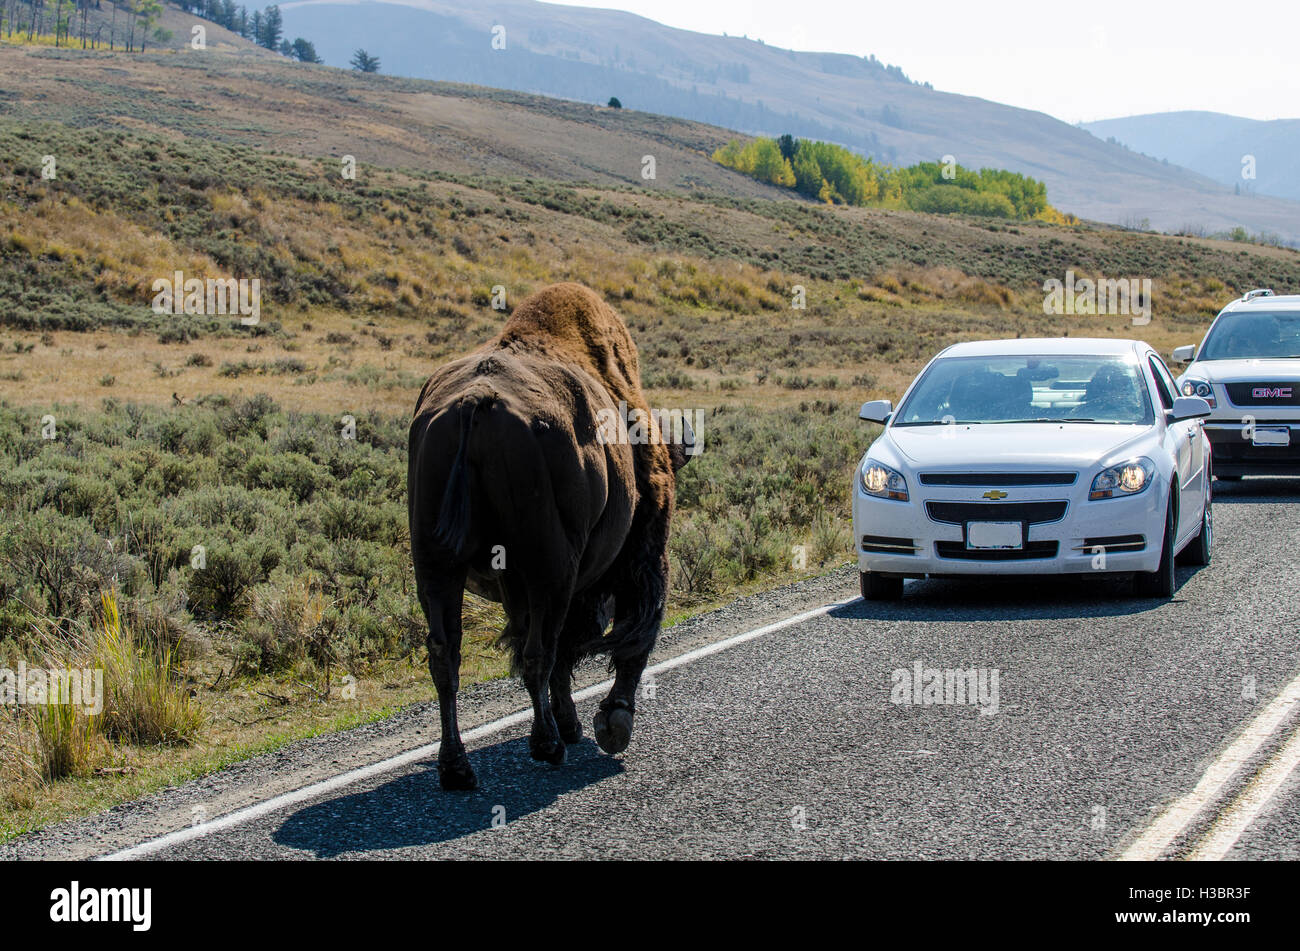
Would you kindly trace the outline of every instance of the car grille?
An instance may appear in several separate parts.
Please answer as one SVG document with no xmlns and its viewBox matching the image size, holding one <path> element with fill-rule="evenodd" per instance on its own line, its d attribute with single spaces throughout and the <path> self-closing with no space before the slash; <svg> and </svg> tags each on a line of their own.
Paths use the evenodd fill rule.
<svg viewBox="0 0 1300 951">
<path fill-rule="evenodd" d="M 1073 485 L 1077 478 L 1077 472 L 1062 472 L 972 473 L 968 472 L 938 473 L 920 473 L 919 480 L 924 485 L 971 486 L 1048 486 Z"/>
<path fill-rule="evenodd" d="M 929 517 L 936 521 L 954 524 L 964 524 L 969 521 L 1017 521 L 1034 524 L 1057 521 L 1064 516 L 1068 503 L 1063 501 L 1007 502 L 963 502 L 927 501 L 926 506 Z"/>
<path fill-rule="evenodd" d="M 1300 406 L 1300 381 L 1280 381 L 1278 382 L 1241 382 L 1224 384 L 1229 399 L 1235 406 Z M 1280 390 L 1283 396 L 1264 394 Z"/>
<path fill-rule="evenodd" d="M 1030 541 L 1021 549 L 967 549 L 963 542 L 951 541 L 939 541 L 935 543 L 936 554 L 941 558 L 986 561 L 1005 561 L 1047 559 L 1057 556 L 1058 541 Z"/>
</svg>

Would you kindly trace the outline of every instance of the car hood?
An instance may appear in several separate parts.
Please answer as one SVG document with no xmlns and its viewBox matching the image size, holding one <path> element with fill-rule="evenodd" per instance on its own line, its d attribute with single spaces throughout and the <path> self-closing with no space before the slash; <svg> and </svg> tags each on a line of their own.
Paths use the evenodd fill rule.
<svg viewBox="0 0 1300 951">
<path fill-rule="evenodd" d="M 1188 367 L 1184 375 L 1214 383 L 1270 381 L 1296 379 L 1300 381 L 1300 358 L 1284 359 L 1256 359 L 1214 360 L 1197 362 Z"/>
<path fill-rule="evenodd" d="M 1105 461 L 1151 433 L 1149 425 L 1130 425 L 1067 423 L 1018 423 L 941 426 L 891 427 L 888 431 L 889 438 L 905 460 L 916 467 L 949 470 L 965 468 L 1000 470 L 1009 467 L 1033 467 L 1047 469 L 1082 469 Z"/>
</svg>

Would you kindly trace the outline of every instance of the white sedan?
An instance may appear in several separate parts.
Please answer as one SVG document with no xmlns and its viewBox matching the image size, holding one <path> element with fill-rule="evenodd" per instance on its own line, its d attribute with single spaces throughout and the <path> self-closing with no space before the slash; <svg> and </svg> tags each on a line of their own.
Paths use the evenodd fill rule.
<svg viewBox="0 0 1300 951">
<path fill-rule="evenodd" d="M 904 578 L 963 575 L 1132 573 L 1139 595 L 1170 598 L 1175 588 L 1174 556 L 1193 564 L 1208 564 L 1212 545 L 1211 450 L 1201 422 L 1211 409 L 1202 397 L 1179 396 L 1168 368 L 1152 347 L 1137 341 L 1098 339 L 1018 339 L 957 344 L 936 355 L 909 386 L 896 412 L 887 399 L 863 404 L 860 418 L 885 425 L 855 470 L 852 517 L 864 598 L 893 599 L 902 596 Z"/>
</svg>

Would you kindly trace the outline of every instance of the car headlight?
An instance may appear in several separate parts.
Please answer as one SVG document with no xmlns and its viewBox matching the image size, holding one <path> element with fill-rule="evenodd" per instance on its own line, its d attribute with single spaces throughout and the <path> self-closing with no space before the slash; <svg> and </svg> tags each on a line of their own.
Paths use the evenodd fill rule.
<svg viewBox="0 0 1300 951">
<path fill-rule="evenodd" d="M 1216 406 L 1213 388 L 1208 382 L 1195 379 L 1184 379 L 1181 388 L 1182 395 L 1200 397 L 1205 399 L 1212 409 Z"/>
<path fill-rule="evenodd" d="M 897 471 L 873 461 L 865 460 L 860 469 L 860 480 L 862 488 L 865 493 L 874 497 L 903 501 L 909 499 L 906 479 Z"/>
<path fill-rule="evenodd" d="M 1108 468 L 1099 473 L 1093 480 L 1089 494 L 1090 501 L 1135 495 L 1145 490 L 1155 477 L 1155 467 L 1151 460 L 1144 458 L 1138 458 Z"/>
</svg>

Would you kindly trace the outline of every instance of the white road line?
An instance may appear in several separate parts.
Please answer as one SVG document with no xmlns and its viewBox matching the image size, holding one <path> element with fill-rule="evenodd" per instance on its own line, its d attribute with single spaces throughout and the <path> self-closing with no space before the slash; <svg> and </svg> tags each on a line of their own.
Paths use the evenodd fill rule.
<svg viewBox="0 0 1300 951">
<path fill-rule="evenodd" d="M 1288 719 L 1300 701 L 1300 675 L 1297 675 L 1245 728 L 1237 738 L 1209 767 L 1192 791 L 1177 800 L 1162 814 L 1119 856 L 1120 860 L 1144 861 L 1158 859 L 1175 839 L 1184 832 L 1203 810 L 1215 802 L 1230 779 L 1250 757 L 1257 753 Z"/>
<path fill-rule="evenodd" d="M 119 861 L 143 858 L 175 845 L 201 838 L 248 822 L 278 810 L 334 791 L 360 781 L 399 769 L 437 754 L 440 745 L 435 742 L 367 766 L 358 768 L 252 805 L 204 823 L 182 828 L 123 850 L 100 857 L 100 861 Z M 855 600 L 851 600 L 822 606 L 687 652 L 648 667 L 646 673 L 654 674 L 672 669 L 828 613 Z M 529 707 L 463 733 L 463 741 L 471 742 L 531 720 L 532 712 Z M 575 701 L 584 700 L 605 692 L 613 685 L 613 679 L 608 679 L 573 693 Z"/>
<path fill-rule="evenodd" d="M 1254 821 L 1300 763 L 1300 729 L 1296 729 L 1285 745 L 1261 771 L 1250 785 L 1221 816 L 1188 857 L 1193 860 L 1215 861 L 1223 859 L 1235 844 L 1241 835 Z"/>
</svg>

